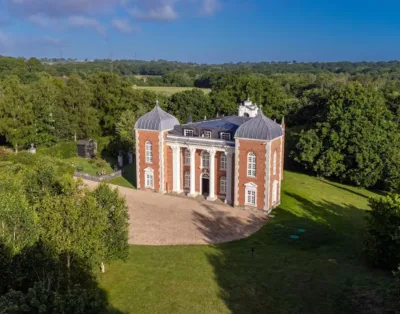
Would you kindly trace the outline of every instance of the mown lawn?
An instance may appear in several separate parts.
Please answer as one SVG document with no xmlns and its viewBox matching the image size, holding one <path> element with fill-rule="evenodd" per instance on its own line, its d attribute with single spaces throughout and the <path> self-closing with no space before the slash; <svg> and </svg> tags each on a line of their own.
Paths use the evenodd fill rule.
<svg viewBox="0 0 400 314">
<path fill-rule="evenodd" d="M 160 86 L 134 86 L 135 89 L 144 89 L 152 91 L 156 93 L 162 94 L 166 96 L 170 96 L 175 93 L 194 89 L 193 87 L 178 87 Z M 203 88 L 205 89 L 200 89 L 206 94 L 211 93 L 211 89 L 207 89 Z"/>
<path fill-rule="evenodd" d="M 366 312 L 369 307 L 375 307 L 378 314 L 384 301 L 382 293 L 391 281 L 389 274 L 369 268 L 363 259 L 362 247 L 368 198 L 377 195 L 371 192 L 291 172 L 285 172 L 281 206 L 272 212 L 275 216 L 258 232 L 247 239 L 219 245 L 154 247 L 150 246 L 130 246 L 130 258 L 125 262 L 119 261 L 107 266 L 107 272 L 101 277 L 101 286 L 107 293 L 111 307 L 124 313 L 311 313 L 355 313 L 350 303 L 357 304 L 357 313 Z M 208 222 L 196 220 L 200 227 L 206 231 Z M 298 235 L 299 239 L 291 239 L 290 235 Z"/>
</svg>

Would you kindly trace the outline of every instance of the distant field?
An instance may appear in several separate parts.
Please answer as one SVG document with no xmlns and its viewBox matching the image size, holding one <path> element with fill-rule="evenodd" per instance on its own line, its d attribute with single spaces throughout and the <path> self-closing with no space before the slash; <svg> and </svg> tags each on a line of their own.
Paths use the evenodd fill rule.
<svg viewBox="0 0 400 314">
<path fill-rule="evenodd" d="M 135 86 L 132 88 L 139 89 L 146 89 L 157 93 L 162 94 L 166 96 L 170 96 L 175 93 L 184 91 L 194 89 L 193 87 L 174 87 L 154 86 Z M 211 91 L 211 89 L 201 89 L 205 94 L 209 94 Z"/>
</svg>

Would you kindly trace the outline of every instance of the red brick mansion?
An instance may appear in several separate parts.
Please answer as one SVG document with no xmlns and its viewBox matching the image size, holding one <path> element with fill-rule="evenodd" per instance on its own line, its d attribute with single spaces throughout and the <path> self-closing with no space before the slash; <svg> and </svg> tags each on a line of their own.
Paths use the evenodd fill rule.
<svg viewBox="0 0 400 314">
<path fill-rule="evenodd" d="M 283 173 L 285 130 L 284 122 L 280 125 L 263 115 L 260 109 L 247 99 L 239 108 L 237 116 L 223 116 L 197 122 L 191 122 L 181 125 L 175 117 L 162 110 L 157 103 L 154 109 L 138 119 L 135 125 L 136 147 L 137 189 L 148 190 L 163 193 L 184 193 L 192 197 L 203 195 L 212 201 L 218 198 L 236 207 L 251 207 L 262 210 L 269 211 L 280 204 L 281 184 Z"/>
</svg>

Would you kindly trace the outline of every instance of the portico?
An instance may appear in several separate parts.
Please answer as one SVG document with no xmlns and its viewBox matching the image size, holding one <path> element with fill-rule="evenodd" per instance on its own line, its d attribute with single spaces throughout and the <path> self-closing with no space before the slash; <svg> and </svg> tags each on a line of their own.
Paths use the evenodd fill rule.
<svg viewBox="0 0 400 314">
<path fill-rule="evenodd" d="M 232 204 L 232 181 L 233 161 L 232 156 L 234 152 L 234 141 L 203 139 L 196 138 L 194 139 L 178 137 L 171 135 L 167 135 L 166 140 L 166 145 L 172 148 L 172 177 L 173 187 L 172 191 L 179 194 L 185 192 L 188 196 L 193 197 L 200 195 L 206 196 L 208 200 L 213 201 L 219 198 L 223 199 L 228 204 Z"/>
</svg>

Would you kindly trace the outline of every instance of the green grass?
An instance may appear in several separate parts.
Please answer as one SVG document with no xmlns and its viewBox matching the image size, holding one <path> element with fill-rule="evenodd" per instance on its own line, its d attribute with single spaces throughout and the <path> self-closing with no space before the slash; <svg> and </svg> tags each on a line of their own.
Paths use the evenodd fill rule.
<svg viewBox="0 0 400 314">
<path fill-rule="evenodd" d="M 191 87 L 182 87 L 154 86 L 134 86 L 135 89 L 144 89 L 152 91 L 156 93 L 162 94 L 166 96 L 170 96 L 178 92 L 186 91 L 187 90 L 191 90 L 195 88 Z M 207 94 L 211 92 L 211 89 L 200 89 L 206 94 Z"/>
<path fill-rule="evenodd" d="M 377 195 L 371 192 L 291 172 L 285 172 L 281 206 L 273 211 L 274 217 L 258 232 L 247 239 L 219 245 L 201 246 L 175 246 L 165 247 L 143 246 L 131 246 L 127 262 L 118 261 L 111 264 L 101 279 L 101 286 L 107 293 L 110 305 L 123 313 L 327 313 L 365 312 L 370 305 L 379 313 L 381 309 L 383 292 L 392 280 L 389 274 L 367 267 L 361 252 L 368 198 Z M 194 216 L 194 220 L 205 232 L 214 226 L 206 217 Z M 228 225 L 221 225 L 217 228 L 231 228 L 240 225 L 239 221 L 231 220 Z M 293 233 L 301 236 L 297 241 L 289 238 Z M 349 306 L 350 300 L 360 308 Z M 305 229 L 304 233 L 298 232 L 299 228 Z M 250 253 L 254 247 L 254 256 Z"/>
</svg>

